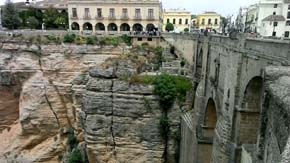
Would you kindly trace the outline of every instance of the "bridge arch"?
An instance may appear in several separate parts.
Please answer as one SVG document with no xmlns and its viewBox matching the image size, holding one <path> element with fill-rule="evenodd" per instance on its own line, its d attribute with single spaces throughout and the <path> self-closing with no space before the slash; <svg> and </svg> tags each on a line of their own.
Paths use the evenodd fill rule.
<svg viewBox="0 0 290 163">
<path fill-rule="evenodd" d="M 248 83 L 245 90 L 244 89 L 244 94 L 241 106 L 241 111 L 238 116 L 239 124 L 238 144 L 256 144 L 257 142 L 258 132 L 259 128 L 260 114 L 262 106 L 263 83 L 263 81 L 262 77 L 256 76 L 251 79 Z"/>
<path fill-rule="evenodd" d="M 206 163 L 210 163 L 211 162 L 211 158 L 213 151 L 213 140 L 216 126 L 218 118 L 217 112 L 217 108 L 213 98 L 209 98 L 206 105 L 205 110 L 203 122 L 202 127 L 202 136 L 198 144 L 198 162 Z"/>
</svg>

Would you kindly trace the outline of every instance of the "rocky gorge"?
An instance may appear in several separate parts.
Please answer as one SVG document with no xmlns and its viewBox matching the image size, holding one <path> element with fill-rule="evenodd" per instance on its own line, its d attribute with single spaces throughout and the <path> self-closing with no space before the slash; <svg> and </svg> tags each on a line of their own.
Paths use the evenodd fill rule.
<svg viewBox="0 0 290 163">
<path fill-rule="evenodd" d="M 145 163 L 151 162 L 158 163 L 167 158 L 168 162 L 175 162 L 179 126 L 179 119 L 181 112 L 176 103 L 168 113 L 171 131 L 168 139 L 165 143 L 159 131 L 159 118 L 163 112 L 158 109 L 158 98 L 154 93 L 154 86 L 128 82 L 123 78 L 140 73 L 140 66 L 145 63 L 141 55 L 129 55 L 134 49 L 126 45 L 120 46 L 81 45 L 69 44 L 35 44 L 23 41 L 2 41 L 0 53 L 0 113 L 1 117 L 0 124 L 0 162 L 6 163 L 19 162 L 23 163 L 36 162 L 68 162 L 70 156 L 77 151 L 82 157 L 82 162 L 113 163 L 117 162 L 124 163 L 128 162 Z"/>
</svg>

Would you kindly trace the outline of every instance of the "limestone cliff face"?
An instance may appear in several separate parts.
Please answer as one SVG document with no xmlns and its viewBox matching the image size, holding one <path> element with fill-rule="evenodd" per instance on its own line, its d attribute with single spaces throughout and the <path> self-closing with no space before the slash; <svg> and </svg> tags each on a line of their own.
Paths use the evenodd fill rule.
<svg viewBox="0 0 290 163">
<path fill-rule="evenodd" d="M 267 157 L 261 157 L 265 159 L 262 161 L 266 163 L 275 162 L 280 162 L 282 163 L 290 161 L 289 153 L 290 151 L 290 126 L 289 122 L 290 114 L 290 67 L 268 67 L 265 71 L 265 88 L 266 92 L 265 97 L 265 102 L 262 114 L 263 114 L 261 130 L 262 130 L 260 136 L 261 138 L 259 146 L 259 156 L 267 155 Z"/>
<path fill-rule="evenodd" d="M 137 73 L 135 65 L 124 61 L 114 66 L 103 66 L 104 62 L 110 58 L 118 57 L 123 53 L 131 50 L 126 47 L 110 47 L 63 45 L 44 45 L 38 46 L 25 43 L 2 42 L 0 53 L 0 150 L 0 162 L 6 163 L 15 162 L 65 162 L 68 150 L 67 138 L 69 129 L 73 128 L 80 143 L 87 155 L 89 162 L 96 163 L 114 162 L 155 163 L 162 162 L 164 150 L 164 142 L 159 133 L 158 127 L 160 112 L 158 108 L 158 99 L 153 94 L 153 87 L 125 82 L 119 79 L 124 75 L 128 75 Z M 177 131 L 179 127 L 179 109 L 173 109 L 169 114 L 172 118 L 172 130 Z M 175 145 L 172 134 L 169 141 L 169 156 L 174 163 L 173 157 Z"/>
</svg>

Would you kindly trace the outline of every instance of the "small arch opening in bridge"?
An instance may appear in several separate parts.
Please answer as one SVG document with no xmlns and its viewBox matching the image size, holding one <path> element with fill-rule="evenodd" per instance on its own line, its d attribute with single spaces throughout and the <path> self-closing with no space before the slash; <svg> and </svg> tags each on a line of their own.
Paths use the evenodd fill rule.
<svg viewBox="0 0 290 163">
<path fill-rule="evenodd" d="M 96 31 L 105 31 L 105 25 L 102 23 L 97 23 L 95 27 L 96 29 Z"/>
<path fill-rule="evenodd" d="M 87 22 L 83 24 L 83 30 L 92 30 L 92 24 L 88 22 Z"/>
<path fill-rule="evenodd" d="M 196 69 L 195 76 L 196 78 L 200 78 L 202 73 L 202 69 L 203 55 L 203 50 L 201 47 L 201 49 L 197 55 L 196 60 Z"/>
<path fill-rule="evenodd" d="M 204 121 L 203 130 L 204 128 L 203 137 L 204 137 L 212 139 L 214 135 L 214 130 L 216 126 L 217 120 L 217 115 L 215 103 L 213 99 L 211 97 L 208 101 L 206 108 L 205 116 Z"/>
<path fill-rule="evenodd" d="M 217 116 L 217 109 L 214 101 L 211 97 L 208 101 L 205 109 L 204 120 L 202 127 L 202 136 L 199 141 L 198 146 L 198 162 L 203 163 L 210 163 L 213 149 L 213 143 L 214 133 L 216 126 L 218 117 Z"/>
<path fill-rule="evenodd" d="M 74 30 L 79 30 L 79 24 L 75 22 L 74 21 L 71 25 L 71 29 Z"/>
<path fill-rule="evenodd" d="M 238 139 L 238 144 L 255 144 L 257 143 L 258 131 L 259 129 L 260 115 L 262 104 L 263 79 L 260 77 L 253 77 L 249 82 L 244 92 L 244 97 L 242 102 L 242 106 L 241 110 L 238 115 L 239 130 Z"/>
</svg>

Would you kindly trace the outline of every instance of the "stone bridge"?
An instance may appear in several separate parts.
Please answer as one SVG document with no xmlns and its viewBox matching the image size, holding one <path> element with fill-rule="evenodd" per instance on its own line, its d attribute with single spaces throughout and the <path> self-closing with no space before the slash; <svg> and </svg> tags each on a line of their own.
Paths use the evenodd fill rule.
<svg viewBox="0 0 290 163">
<path fill-rule="evenodd" d="M 179 56 L 187 60 L 191 65 L 194 78 L 195 87 L 194 106 L 191 113 L 191 123 L 187 114 L 182 119 L 182 127 L 181 154 L 180 163 L 206 163 L 210 162 L 219 163 L 233 163 L 240 162 L 244 163 L 259 162 L 282 162 L 282 155 L 287 155 L 287 147 L 290 151 L 290 142 L 287 142 L 289 136 L 290 120 L 287 108 L 290 104 L 290 97 L 288 92 L 288 105 L 276 105 L 270 108 L 269 100 L 270 95 L 266 90 L 266 84 L 267 75 L 272 73 L 278 80 L 280 70 L 285 66 L 290 66 L 290 46 L 289 41 L 281 40 L 271 40 L 248 38 L 240 36 L 236 39 L 231 39 L 228 37 L 212 35 L 213 36 L 206 36 L 194 34 L 162 34 L 163 40 L 173 46 Z M 275 123 L 275 116 L 281 117 L 283 124 Z M 270 70 L 267 74 L 267 67 L 276 66 L 278 71 Z M 290 76 L 289 68 L 284 67 L 283 73 Z M 270 113 L 271 108 L 279 110 L 273 113 L 272 119 Z M 278 103 L 276 99 L 272 99 L 273 103 Z"/>
</svg>

